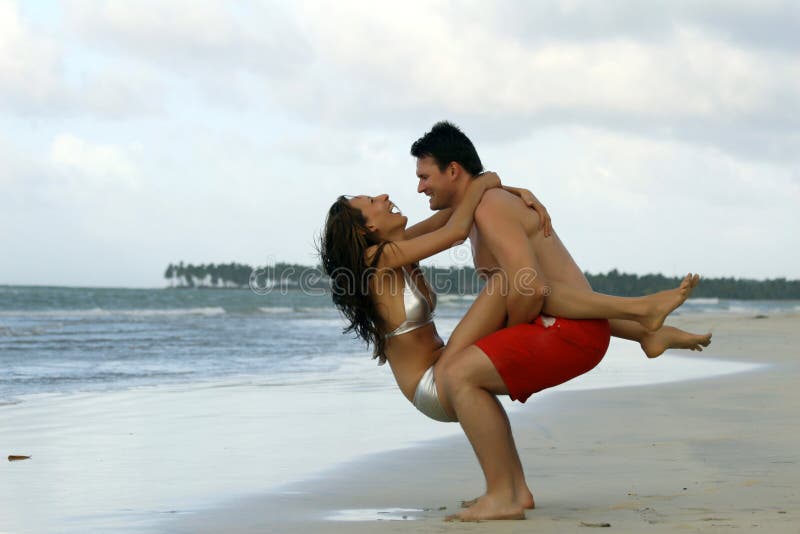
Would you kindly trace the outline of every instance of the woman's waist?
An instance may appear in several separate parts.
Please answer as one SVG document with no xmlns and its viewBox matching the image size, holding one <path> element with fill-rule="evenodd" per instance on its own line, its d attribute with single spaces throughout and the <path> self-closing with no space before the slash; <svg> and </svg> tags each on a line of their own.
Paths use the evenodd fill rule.
<svg viewBox="0 0 800 534">
<path fill-rule="evenodd" d="M 434 365 L 443 352 L 444 343 L 435 333 L 429 333 L 421 339 L 407 339 L 400 341 L 399 336 L 397 342 L 393 342 L 391 347 L 387 347 L 386 355 L 398 385 L 405 396 L 411 400 L 421 377 L 427 369 Z M 404 335 L 409 337 L 417 332 L 413 332 Z"/>
</svg>

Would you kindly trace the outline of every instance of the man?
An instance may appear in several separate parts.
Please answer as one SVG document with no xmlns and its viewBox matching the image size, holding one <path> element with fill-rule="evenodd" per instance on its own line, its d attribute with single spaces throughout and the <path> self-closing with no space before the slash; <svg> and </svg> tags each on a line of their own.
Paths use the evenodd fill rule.
<svg viewBox="0 0 800 534">
<path fill-rule="evenodd" d="M 555 232 L 548 238 L 539 229 L 538 215 L 514 195 L 501 189 L 493 189 L 486 192 L 477 209 L 470 239 L 476 269 L 490 276 L 486 286 L 449 340 L 447 350 L 435 367 L 436 378 L 443 407 L 457 416 L 478 457 L 486 479 L 487 492 L 454 518 L 464 520 L 499 519 L 522 519 L 526 508 L 534 508 L 533 497 L 526 483 L 506 414 L 494 395 L 507 394 L 524 402 L 532 393 L 563 382 L 589 370 L 601 360 L 608 345 L 609 322 L 611 335 L 639 341 L 648 357 L 655 357 L 668 348 L 687 348 L 698 350 L 710 342 L 710 335 L 698 336 L 670 327 L 648 329 L 639 322 L 628 320 L 599 321 L 595 320 L 573 321 L 541 315 L 547 295 L 554 290 L 560 291 L 560 301 L 580 300 L 591 291 L 591 287 Z M 459 204 L 470 181 L 484 169 L 472 142 L 453 124 L 441 121 L 412 145 L 411 153 L 417 160 L 418 191 L 428 196 L 431 210 L 454 208 Z M 572 308 L 547 309 L 553 315 L 577 316 Z"/>
</svg>

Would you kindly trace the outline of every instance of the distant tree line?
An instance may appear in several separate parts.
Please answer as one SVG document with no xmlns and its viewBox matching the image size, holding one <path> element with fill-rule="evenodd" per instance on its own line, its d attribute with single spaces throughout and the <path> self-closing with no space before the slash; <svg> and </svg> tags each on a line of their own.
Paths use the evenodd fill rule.
<svg viewBox="0 0 800 534">
<path fill-rule="evenodd" d="M 762 281 L 729 277 L 727 278 L 703 278 L 698 286 L 692 293 L 692 297 L 699 298 L 716 298 L 746 300 L 755 299 L 771 300 L 776 299 L 800 299 L 800 280 L 788 280 L 784 278 L 770 279 Z M 621 296 L 634 296 L 648 294 L 676 286 L 681 281 L 680 277 L 668 277 L 658 274 L 640 275 L 621 273 L 615 269 L 605 274 L 594 274 L 585 273 L 593 289 L 602 293 Z"/>
<path fill-rule="evenodd" d="M 171 288 L 250 288 L 251 282 L 259 287 L 263 287 L 268 284 L 273 284 L 291 288 L 300 286 L 301 278 L 304 285 L 321 288 L 328 288 L 328 278 L 322 279 L 318 276 L 321 271 L 317 268 L 298 264 L 278 263 L 264 267 L 253 267 L 249 265 L 232 262 L 227 264 L 185 264 L 181 261 L 177 264 L 169 264 L 164 273 L 164 278 L 168 280 Z"/>
<path fill-rule="evenodd" d="M 784 278 L 761 280 L 729 278 L 703 278 L 698 287 L 693 291 L 692 298 L 716 298 L 746 300 L 800 299 L 800 280 L 788 280 Z M 615 269 L 605 274 L 584 273 L 590 284 L 595 291 L 607 294 L 621 296 L 635 296 L 644 295 L 675 287 L 681 282 L 682 277 L 669 277 L 659 274 L 641 275 L 622 273 Z M 427 278 L 438 293 L 473 294 L 479 292 L 483 284 L 472 267 L 442 268 L 424 266 L 423 270 Z"/>
<path fill-rule="evenodd" d="M 186 264 L 181 261 L 177 265 L 169 264 L 164 274 L 164 278 L 171 282 L 171 287 L 180 288 L 212 287 L 217 288 L 237 288 L 248 287 L 252 266 L 237 263 L 219 264 L 202 264 L 198 265 Z"/>
<path fill-rule="evenodd" d="M 329 280 L 322 272 L 321 267 L 279 262 L 268 266 L 254 268 L 249 265 L 236 263 L 220 264 L 185 264 L 181 261 L 177 264 L 170 264 L 164 273 L 164 277 L 172 288 L 218 288 L 279 287 L 283 289 L 301 288 L 323 290 L 329 288 Z M 782 278 L 763 280 L 731 278 L 704 278 L 693 293 L 693 297 L 735 299 L 800 299 L 800 280 L 789 280 Z M 615 269 L 605 274 L 584 273 L 595 291 L 618 296 L 632 296 L 643 295 L 674 287 L 680 283 L 681 277 L 668 277 L 658 274 L 641 275 L 622 273 Z M 427 279 L 438 294 L 477 294 L 484 285 L 473 268 L 468 266 L 458 267 L 440 267 L 422 266 Z"/>
</svg>

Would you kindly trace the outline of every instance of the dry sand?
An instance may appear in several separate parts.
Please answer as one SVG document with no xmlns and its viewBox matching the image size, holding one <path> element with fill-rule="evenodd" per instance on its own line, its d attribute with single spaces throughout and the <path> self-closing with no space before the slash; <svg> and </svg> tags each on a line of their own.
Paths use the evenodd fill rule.
<svg viewBox="0 0 800 534">
<path fill-rule="evenodd" d="M 441 518 L 456 511 L 460 500 L 478 495 L 483 489 L 482 477 L 468 442 L 462 437 L 433 441 L 421 447 L 374 455 L 274 493 L 235 502 L 163 524 L 163 532 L 294 533 L 427 532 L 587 532 L 608 523 L 607 532 L 726 531 L 800 532 L 800 468 L 798 415 L 800 406 L 800 315 L 785 315 L 766 318 L 700 315 L 678 317 L 670 323 L 697 331 L 713 329 L 713 344 L 701 357 L 767 363 L 757 371 L 709 379 L 648 386 L 569 392 L 531 400 L 511 418 L 516 440 L 537 505 L 525 521 L 446 524 Z M 371 521 L 332 521 L 327 518 L 343 510 L 374 510 L 360 515 L 385 518 Z M 385 513 L 392 509 L 411 509 L 407 512 Z M 409 520 L 388 521 L 404 514 Z"/>
</svg>

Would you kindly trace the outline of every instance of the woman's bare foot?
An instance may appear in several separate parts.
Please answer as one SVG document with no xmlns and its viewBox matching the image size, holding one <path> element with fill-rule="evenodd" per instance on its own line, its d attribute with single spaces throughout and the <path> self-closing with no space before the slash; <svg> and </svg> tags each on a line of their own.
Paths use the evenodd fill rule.
<svg viewBox="0 0 800 534">
<path fill-rule="evenodd" d="M 662 327 L 666 318 L 670 313 L 683 304 L 697 285 L 699 281 L 699 275 L 689 273 L 683 280 L 678 288 L 662 291 L 642 298 L 646 305 L 646 310 L 638 320 L 648 331 L 656 331 Z"/>
<path fill-rule="evenodd" d="M 535 504 L 533 496 L 529 489 L 525 486 L 524 488 L 518 488 L 515 499 L 515 503 L 524 509 L 535 509 Z M 476 504 L 480 498 L 480 497 L 469 500 L 461 501 L 461 508 L 468 508 Z"/>
<path fill-rule="evenodd" d="M 461 521 L 470 522 L 488 520 L 516 520 L 525 519 L 524 508 L 515 503 L 513 498 L 506 502 L 492 495 L 487 494 L 478 498 L 476 503 L 459 513 L 447 516 L 444 521 Z"/>
<path fill-rule="evenodd" d="M 687 349 L 695 351 L 702 351 L 703 347 L 707 347 L 711 341 L 712 333 L 707 333 L 703 335 L 690 333 L 671 326 L 663 326 L 657 331 L 647 333 L 644 338 L 639 342 L 641 346 L 648 358 L 655 358 L 659 356 L 668 349 Z"/>
</svg>

